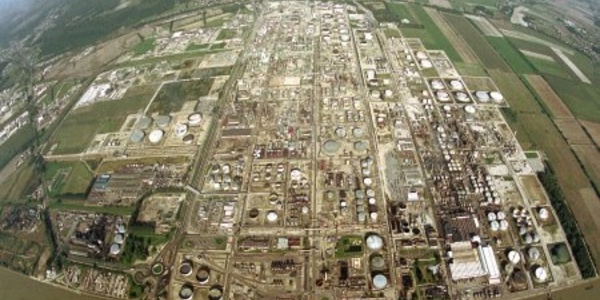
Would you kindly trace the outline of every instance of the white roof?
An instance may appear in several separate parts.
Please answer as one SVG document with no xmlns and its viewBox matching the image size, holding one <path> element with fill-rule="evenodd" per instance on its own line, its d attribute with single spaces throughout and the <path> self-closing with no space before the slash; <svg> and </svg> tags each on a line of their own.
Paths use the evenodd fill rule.
<svg viewBox="0 0 600 300">
<path fill-rule="evenodd" d="M 500 272 L 496 258 L 493 251 L 492 247 L 488 245 L 484 247 L 479 246 L 479 251 L 480 253 L 482 266 L 486 272 L 489 276 L 489 284 L 500 284 Z"/>
<path fill-rule="evenodd" d="M 380 250 L 383 246 L 383 241 L 381 237 L 377 235 L 373 234 L 366 238 L 367 247 L 371 250 Z"/>
</svg>

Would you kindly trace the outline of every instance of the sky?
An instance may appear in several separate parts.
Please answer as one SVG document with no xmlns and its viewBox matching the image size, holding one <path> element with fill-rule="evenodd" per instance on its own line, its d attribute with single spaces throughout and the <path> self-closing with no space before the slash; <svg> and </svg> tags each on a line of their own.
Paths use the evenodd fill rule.
<svg viewBox="0 0 600 300">
<path fill-rule="evenodd" d="M 4 18 L 11 15 L 12 14 L 16 11 L 22 11 L 26 9 L 30 6 L 33 1 L 31 0 L 0 0 L 0 18 Z"/>
</svg>

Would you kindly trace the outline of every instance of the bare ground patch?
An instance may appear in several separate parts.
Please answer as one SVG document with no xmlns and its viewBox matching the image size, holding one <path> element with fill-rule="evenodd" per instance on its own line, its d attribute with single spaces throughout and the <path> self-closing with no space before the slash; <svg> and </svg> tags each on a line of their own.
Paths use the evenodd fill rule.
<svg viewBox="0 0 600 300">
<path fill-rule="evenodd" d="M 473 21 L 474 21 L 475 25 L 482 31 L 484 35 L 488 36 L 492 36 L 501 37 L 503 36 L 501 32 L 492 24 L 485 18 L 480 16 L 470 15 L 465 15 L 465 16 Z"/>
<path fill-rule="evenodd" d="M 429 3 L 430 4 L 436 6 L 445 8 L 449 8 L 449 9 L 453 8 L 451 4 L 448 0 L 430 0 Z"/>
<path fill-rule="evenodd" d="M 592 142 L 581 126 L 579 122 L 575 119 L 555 119 L 554 121 L 559 129 L 570 145 L 593 145 Z"/>
<path fill-rule="evenodd" d="M 555 62 L 555 59 L 551 56 L 535 52 L 521 49 L 518 50 L 528 57 L 536 58 L 548 61 Z"/>
<path fill-rule="evenodd" d="M 530 202 L 531 203 L 535 203 L 538 205 L 547 205 L 547 198 L 545 193 L 541 184 L 535 175 L 527 175 L 525 176 L 519 176 L 518 178 L 521 182 L 525 190 L 525 193 Z"/>
<path fill-rule="evenodd" d="M 596 146 L 600 147 L 600 123 L 593 122 L 580 120 L 580 122 L 587 132 L 588 134 L 592 139 Z"/>
<path fill-rule="evenodd" d="M 477 57 L 471 48 L 461 36 L 453 30 L 443 17 L 441 13 L 434 9 L 428 8 L 424 8 L 429 15 L 438 27 L 442 32 L 448 39 L 452 45 L 456 50 L 464 62 L 469 63 L 479 63 Z"/>
<path fill-rule="evenodd" d="M 574 118 L 573 114 L 570 111 L 559 96 L 555 92 L 545 80 L 544 78 L 538 75 L 526 75 L 527 80 L 537 93 L 543 100 L 546 105 L 550 110 L 551 114 L 556 118 Z"/>
<path fill-rule="evenodd" d="M 596 186 L 600 187 L 600 153 L 595 145 L 572 145 L 572 147 L 591 180 Z"/>
</svg>

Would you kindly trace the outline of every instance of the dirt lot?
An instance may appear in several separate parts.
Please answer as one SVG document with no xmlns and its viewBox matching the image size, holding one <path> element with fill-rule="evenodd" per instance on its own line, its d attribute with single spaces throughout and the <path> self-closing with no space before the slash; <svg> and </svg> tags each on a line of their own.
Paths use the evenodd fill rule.
<svg viewBox="0 0 600 300">
<path fill-rule="evenodd" d="M 592 145 L 592 142 L 581 126 L 579 122 L 575 119 L 555 119 L 554 121 L 559 129 L 570 145 Z"/>
<path fill-rule="evenodd" d="M 547 200 L 543 188 L 539 182 L 536 176 L 532 175 L 528 175 L 526 176 L 519 176 L 519 180 L 520 180 L 525 190 L 526 195 L 532 204 L 535 203 L 539 205 L 547 205 Z"/>
<path fill-rule="evenodd" d="M 593 122 L 587 121 L 580 121 L 580 122 L 584 127 L 585 129 L 596 145 L 600 147 L 600 123 Z"/>
<path fill-rule="evenodd" d="M 441 13 L 434 9 L 429 8 L 425 8 L 425 10 L 447 38 L 458 53 L 464 62 L 469 63 L 477 63 L 479 62 L 476 55 L 472 50 L 467 44 L 464 39 L 453 30 L 443 17 Z"/>
<path fill-rule="evenodd" d="M 526 75 L 527 80 L 537 93 L 544 101 L 546 105 L 549 109 L 554 118 L 574 118 L 573 114 L 570 111 L 559 96 L 555 92 L 545 80 L 544 78 L 538 75 Z"/>
</svg>

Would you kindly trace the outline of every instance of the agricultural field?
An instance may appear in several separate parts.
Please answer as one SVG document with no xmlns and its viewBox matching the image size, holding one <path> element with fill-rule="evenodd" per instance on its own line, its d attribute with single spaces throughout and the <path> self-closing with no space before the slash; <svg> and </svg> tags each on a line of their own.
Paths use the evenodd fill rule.
<svg viewBox="0 0 600 300">
<path fill-rule="evenodd" d="M 571 146 L 578 145 L 592 145 L 592 142 L 578 121 L 574 119 L 556 119 L 555 122 L 557 126 L 567 141 Z"/>
<path fill-rule="evenodd" d="M 465 63 L 457 62 L 453 64 L 457 70 L 461 75 L 466 76 L 478 76 L 484 77 L 482 76 L 487 76 L 486 70 L 478 63 Z"/>
<path fill-rule="evenodd" d="M 217 41 L 226 40 L 234 38 L 237 34 L 237 30 L 231 29 L 222 29 L 219 33 L 216 39 Z"/>
<path fill-rule="evenodd" d="M 600 153 L 595 145 L 589 144 L 585 145 L 573 145 L 571 146 L 576 154 L 581 163 L 595 187 L 596 189 L 600 189 Z"/>
<path fill-rule="evenodd" d="M 172 82 L 164 84 L 150 106 L 149 111 L 153 113 L 165 114 L 180 111 L 186 101 L 192 101 L 208 94 L 214 80 L 213 78 L 203 78 L 196 80 Z"/>
<path fill-rule="evenodd" d="M 497 1 L 495 0 L 454 0 L 451 2 L 453 7 L 457 9 L 463 9 L 467 11 L 472 11 L 475 6 L 483 6 L 489 9 L 495 10 L 497 5 Z"/>
<path fill-rule="evenodd" d="M 536 57 L 527 56 L 527 60 L 531 63 L 538 73 L 550 75 L 560 77 L 567 79 L 571 79 L 573 78 L 565 68 L 559 63 L 554 60 L 549 60 Z"/>
<path fill-rule="evenodd" d="M 4 167 L 7 164 L 12 160 L 14 156 L 20 153 L 25 150 L 31 145 L 35 138 L 35 132 L 33 127 L 29 124 L 19 129 L 9 138 L 3 142 L 0 146 L 0 168 Z"/>
<path fill-rule="evenodd" d="M 39 184 L 39 176 L 38 176 L 35 164 L 31 161 L 26 161 L 17 170 L 8 176 L 0 186 L 0 203 L 9 202 L 13 203 L 24 202 L 26 197 L 32 193 Z"/>
<path fill-rule="evenodd" d="M 546 80 L 553 88 L 575 116 L 576 118 L 588 121 L 600 122 L 600 87 L 583 83 L 578 80 L 569 80 L 554 76 L 548 75 L 544 76 Z"/>
<path fill-rule="evenodd" d="M 410 38 L 420 38 L 427 49 L 434 50 L 444 50 L 448 56 L 453 61 L 462 61 L 461 57 L 444 34 L 427 13 L 423 7 L 412 5 L 408 5 L 410 10 L 420 21 L 424 28 L 401 28 L 403 35 Z"/>
<path fill-rule="evenodd" d="M 145 108 L 156 88 L 155 85 L 132 87 L 125 95 L 123 99 L 99 102 L 91 105 L 79 108 L 69 113 L 51 137 L 49 143 L 50 147 L 57 145 L 51 154 L 68 154 L 79 153 L 86 149 L 96 134 L 111 132 L 119 130 L 128 115 L 142 111 Z"/>
<path fill-rule="evenodd" d="M 511 69 L 497 53 L 483 36 L 470 22 L 467 18 L 460 16 L 448 14 L 444 14 L 444 17 L 454 30 L 462 36 L 468 45 L 477 45 L 477 51 L 474 51 L 484 66 L 488 69 L 496 69 L 504 71 L 510 71 Z"/>
<path fill-rule="evenodd" d="M 42 56 L 53 56 L 71 50 L 94 44 L 99 41 L 107 37 L 112 33 L 120 28 L 128 26 L 132 26 L 145 19 L 151 16 L 157 16 L 174 8 L 174 1 L 151 0 L 135 2 L 135 4 L 126 6 L 121 9 L 114 10 L 121 2 L 117 0 L 111 0 L 109 1 L 81 2 L 82 1 L 64 1 L 61 6 L 64 11 L 56 26 L 52 26 L 41 35 L 37 41 Z"/>
<path fill-rule="evenodd" d="M 156 46 L 155 41 L 157 40 L 154 38 L 146 38 L 146 39 L 134 47 L 133 50 L 134 55 L 137 56 L 142 55 L 154 50 Z"/>
<path fill-rule="evenodd" d="M 531 74 L 535 72 L 528 61 L 524 58 L 523 54 L 513 47 L 505 38 L 501 37 L 487 37 L 487 39 L 490 43 L 493 48 L 504 58 L 517 74 Z"/>
<path fill-rule="evenodd" d="M 585 121 L 580 121 L 580 122 L 585 129 L 588 134 L 596 145 L 596 146 L 600 147 L 600 123 Z"/>
<path fill-rule="evenodd" d="M 600 220 L 594 217 L 593 212 L 600 211 L 600 203 L 595 195 L 595 191 L 568 144 L 548 116 L 544 114 L 541 108 L 529 91 L 514 73 L 508 73 L 490 69 L 490 74 L 506 98 L 514 115 L 514 120 L 508 120 L 513 130 L 517 131 L 517 138 L 525 149 L 539 149 L 545 153 L 552 168 L 560 171 L 556 173 L 556 177 L 568 203 L 576 218 L 580 229 L 590 247 L 591 255 L 596 261 L 600 261 L 600 238 L 597 234 L 600 227 Z"/>
<path fill-rule="evenodd" d="M 452 30 L 450 26 L 446 21 L 443 16 L 440 12 L 434 9 L 430 8 L 425 8 L 426 11 L 443 33 L 450 42 L 454 48 L 460 56 L 463 62 L 468 63 L 479 63 L 476 55 L 461 36 Z"/>
<path fill-rule="evenodd" d="M 410 24 L 414 25 L 421 24 L 421 20 L 417 18 L 409 8 L 409 4 L 401 2 L 382 2 L 375 1 L 371 2 L 365 2 L 363 5 L 372 11 L 376 19 L 381 22 L 395 22 L 402 26 L 401 21 L 404 19 L 408 20 Z"/>
<path fill-rule="evenodd" d="M 93 175 L 84 162 L 75 162 L 71 163 L 67 162 L 49 162 L 46 166 L 45 178 L 48 185 L 49 193 L 53 195 L 85 195 L 88 187 L 93 179 Z"/>
<path fill-rule="evenodd" d="M 573 114 L 571 113 L 569 109 L 561 99 L 544 79 L 544 78 L 538 75 L 529 75 L 525 77 L 530 85 L 544 102 L 549 111 L 554 118 L 573 118 Z"/>
</svg>

